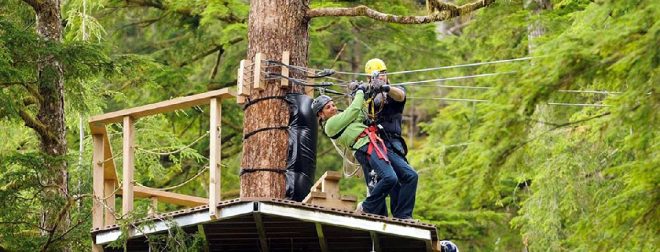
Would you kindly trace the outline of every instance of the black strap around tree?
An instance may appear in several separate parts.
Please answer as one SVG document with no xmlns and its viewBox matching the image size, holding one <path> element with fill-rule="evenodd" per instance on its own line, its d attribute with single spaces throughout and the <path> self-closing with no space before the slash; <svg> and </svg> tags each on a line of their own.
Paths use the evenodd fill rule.
<svg viewBox="0 0 660 252">
<path fill-rule="evenodd" d="M 248 173 L 252 173 L 262 171 L 279 173 L 284 174 L 288 170 L 284 169 L 274 168 L 241 168 L 240 171 L 239 176 L 241 176 L 244 174 Z"/>
<path fill-rule="evenodd" d="M 243 140 L 247 140 L 250 137 L 257 133 L 268 130 L 288 130 L 289 127 L 287 126 L 277 126 L 273 127 L 266 127 L 258 129 L 255 130 L 245 134 L 243 138 Z"/>
<path fill-rule="evenodd" d="M 286 101 L 286 96 L 264 96 L 266 97 L 262 97 L 251 100 L 248 100 L 243 107 L 244 112 L 249 106 L 250 106 L 262 101 L 272 99 L 279 99 L 284 101 L 288 103 L 287 99 Z"/>
</svg>

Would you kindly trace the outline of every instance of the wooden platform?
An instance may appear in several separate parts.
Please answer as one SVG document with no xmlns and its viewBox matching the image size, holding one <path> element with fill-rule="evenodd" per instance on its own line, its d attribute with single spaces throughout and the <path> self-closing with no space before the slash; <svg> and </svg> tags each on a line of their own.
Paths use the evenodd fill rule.
<svg viewBox="0 0 660 252">
<path fill-rule="evenodd" d="M 437 231 L 433 225 L 413 221 L 409 221 L 368 214 L 357 214 L 351 211 L 328 208 L 292 201 L 262 198 L 224 201 L 216 206 L 220 218 L 213 220 L 209 215 L 208 206 L 202 206 L 156 216 L 145 220 L 153 223 L 153 225 L 143 227 L 141 232 L 132 229 L 129 233 L 128 251 L 149 251 L 144 235 L 167 233 L 167 221 L 175 222 L 187 233 L 196 233 L 203 228 L 209 251 L 371 251 L 373 246 L 374 251 L 437 251 Z M 93 238 L 96 244 L 106 245 L 119 238 L 121 232 L 116 224 L 92 230 Z M 105 251 L 123 251 L 123 249 L 113 249 L 105 247 Z"/>
</svg>

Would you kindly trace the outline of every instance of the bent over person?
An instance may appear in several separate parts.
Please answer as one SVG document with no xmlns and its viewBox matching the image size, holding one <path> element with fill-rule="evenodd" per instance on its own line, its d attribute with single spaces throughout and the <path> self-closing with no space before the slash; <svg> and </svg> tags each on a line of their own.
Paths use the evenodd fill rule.
<svg viewBox="0 0 660 252">
<path fill-rule="evenodd" d="M 362 108 L 364 101 L 364 92 L 366 85 L 364 84 L 357 87 L 354 99 L 348 108 L 341 113 L 337 113 L 337 109 L 330 96 L 322 95 L 316 98 L 312 103 L 312 110 L 318 117 L 324 133 L 331 138 L 336 139 L 338 144 L 352 149 L 357 160 L 366 170 L 373 171 L 379 178 L 377 182 L 370 187 L 370 192 L 366 199 L 358 206 L 358 211 L 374 214 L 386 216 L 388 215 L 385 199 L 392 189 L 398 182 L 397 176 L 389 162 L 387 151 L 383 141 L 377 136 L 375 127 L 368 127 L 363 123 L 364 117 L 362 112 Z"/>
</svg>

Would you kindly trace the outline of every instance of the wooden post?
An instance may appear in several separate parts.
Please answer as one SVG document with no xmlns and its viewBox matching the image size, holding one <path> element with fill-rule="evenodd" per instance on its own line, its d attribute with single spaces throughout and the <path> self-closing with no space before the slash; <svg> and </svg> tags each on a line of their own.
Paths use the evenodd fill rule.
<svg viewBox="0 0 660 252">
<path fill-rule="evenodd" d="M 129 214 L 133 209 L 133 201 L 134 165 L 134 137 L 135 131 L 134 120 L 129 116 L 123 116 L 123 172 L 122 170 L 123 176 L 122 211 L 122 214 L 125 215 Z"/>
<path fill-rule="evenodd" d="M 265 86 L 265 82 L 261 77 L 262 66 L 262 62 L 263 54 L 261 53 L 256 53 L 254 60 L 253 74 L 254 78 L 253 84 L 253 88 L 257 90 L 264 90 Z"/>
<path fill-rule="evenodd" d="M 103 161 L 104 155 L 104 142 L 103 135 L 93 135 L 93 156 L 92 160 L 93 164 L 93 197 L 94 195 L 92 210 L 93 215 L 92 220 L 92 228 L 102 228 L 104 219 L 103 218 L 104 209 L 101 201 L 104 197 L 104 165 Z"/>
<path fill-rule="evenodd" d="M 213 218 L 218 218 L 217 205 L 221 199 L 221 169 L 220 165 L 221 161 L 221 102 L 219 98 L 212 98 L 210 101 L 210 126 L 209 167 L 210 173 L 209 180 L 209 214 Z"/>
<path fill-rule="evenodd" d="M 113 225 L 117 222 L 113 213 L 115 210 L 115 191 L 116 180 L 105 180 L 104 183 L 104 189 L 105 207 L 107 207 L 107 209 L 105 209 L 105 218 L 104 225 Z"/>
<path fill-rule="evenodd" d="M 150 197 L 151 203 L 151 204 L 148 211 L 148 215 L 152 217 L 155 216 L 156 216 L 157 212 L 158 202 L 158 198 L 156 197 Z"/>
<path fill-rule="evenodd" d="M 290 61 L 290 52 L 288 51 L 283 51 L 282 56 L 282 60 L 280 61 L 284 64 L 288 65 Z M 285 77 L 289 77 L 289 71 L 290 69 L 286 66 L 281 66 L 281 75 Z M 281 78 L 281 88 L 288 88 L 289 84 L 289 80 L 286 78 Z"/>
</svg>

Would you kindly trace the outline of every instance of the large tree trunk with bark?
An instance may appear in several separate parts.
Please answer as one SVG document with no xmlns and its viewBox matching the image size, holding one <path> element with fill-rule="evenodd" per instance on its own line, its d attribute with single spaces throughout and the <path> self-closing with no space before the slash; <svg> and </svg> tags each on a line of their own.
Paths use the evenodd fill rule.
<svg viewBox="0 0 660 252">
<path fill-rule="evenodd" d="M 56 232 L 60 234 L 67 230 L 69 225 L 69 211 L 70 205 L 66 199 L 68 195 L 66 154 L 67 150 L 65 118 L 64 117 L 64 84 L 63 69 L 61 64 L 53 54 L 43 54 L 37 66 L 37 89 L 39 96 L 39 110 L 36 116 L 36 120 L 27 116 L 23 116 L 25 123 L 36 131 L 40 139 L 42 152 L 49 157 L 43 171 L 44 183 L 46 187 L 42 194 L 45 201 L 52 207 L 45 207 L 41 225 L 44 230 L 49 230 L 45 233 L 48 237 L 42 249 L 47 250 L 54 240 Z M 47 43 L 61 43 L 62 34 L 61 15 L 61 4 L 59 0 L 24 0 L 34 9 L 36 16 L 36 31 Z M 60 202 L 52 206 L 49 202 Z"/>
<path fill-rule="evenodd" d="M 283 51 L 290 51 L 290 64 L 300 66 L 306 66 L 308 58 L 308 25 L 309 21 L 305 14 L 308 9 L 309 0 L 297 1 L 275 0 L 252 0 L 250 4 L 248 41 L 249 45 L 247 59 L 253 59 L 256 53 L 263 53 L 265 59 L 280 60 Z M 258 197 L 283 198 L 285 194 L 285 175 L 288 140 L 287 130 L 274 129 L 261 131 L 246 139 L 243 144 L 243 153 L 241 167 L 244 171 L 241 177 L 241 197 Z M 244 134 L 265 128 L 287 126 L 289 118 L 288 105 L 283 99 L 263 99 L 246 108 L 244 114 Z M 271 80 L 266 83 L 265 90 L 261 91 L 253 90 L 250 96 L 250 100 L 270 96 L 281 96 L 288 92 L 302 92 L 302 87 L 280 88 L 280 80 Z M 303 75 L 297 71 L 292 71 L 292 75 L 299 78 Z M 270 71 L 279 71 L 279 68 L 271 68 L 264 69 Z"/>
</svg>

